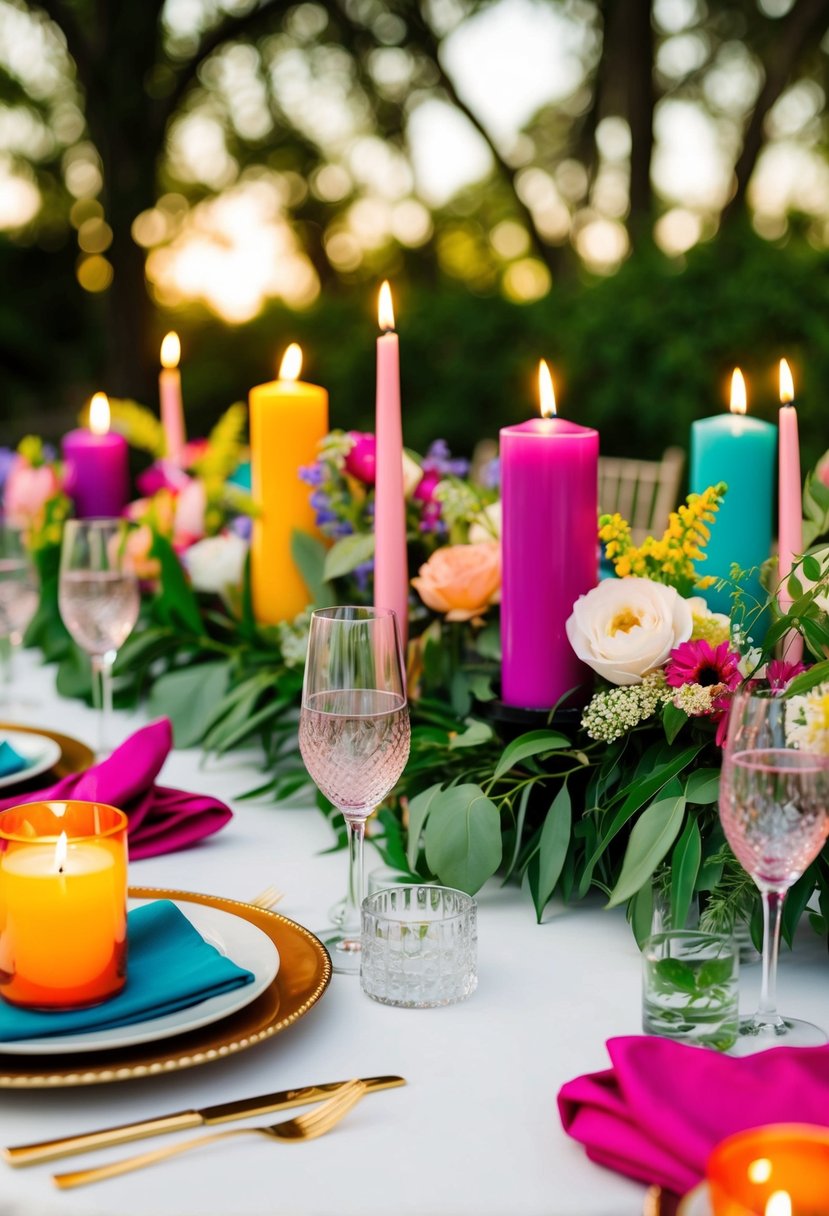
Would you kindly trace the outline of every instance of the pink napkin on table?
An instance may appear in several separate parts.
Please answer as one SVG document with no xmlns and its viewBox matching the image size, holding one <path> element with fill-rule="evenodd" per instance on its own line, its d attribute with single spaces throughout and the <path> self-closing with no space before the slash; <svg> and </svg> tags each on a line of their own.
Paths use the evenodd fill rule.
<svg viewBox="0 0 829 1216">
<path fill-rule="evenodd" d="M 683 1195 L 701 1181 L 710 1151 L 724 1138 L 743 1129 L 776 1122 L 803 1122 L 829 1126 L 829 1046 L 810 1048 L 775 1048 L 741 1059 L 653 1036 L 631 1036 L 607 1040 L 612 1069 L 575 1078 L 562 1087 L 557 1100 L 564 1131 L 585 1146 L 589 1159 L 636 1179 Z"/>
<path fill-rule="evenodd" d="M 169 719 L 163 718 L 134 733 L 106 759 L 82 773 L 69 775 L 56 783 L 27 795 L 26 801 L 73 798 L 111 804 L 123 810 L 129 818 L 128 838 L 130 859 L 138 859 L 182 849 L 219 830 L 233 815 L 225 804 L 214 798 L 156 785 L 155 780 L 172 748 L 172 728 Z M 20 803 L 20 795 L 0 801 L 0 810 Z"/>
</svg>

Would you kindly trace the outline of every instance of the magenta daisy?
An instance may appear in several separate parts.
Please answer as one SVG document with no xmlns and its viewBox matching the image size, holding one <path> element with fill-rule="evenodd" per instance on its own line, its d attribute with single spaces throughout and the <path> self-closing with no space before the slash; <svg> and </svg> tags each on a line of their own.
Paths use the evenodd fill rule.
<svg viewBox="0 0 829 1216">
<path fill-rule="evenodd" d="M 769 662 L 766 675 L 770 688 L 773 692 L 782 692 L 794 678 L 806 670 L 806 666 L 801 662 L 792 663 L 782 659 L 774 659 Z"/>
<path fill-rule="evenodd" d="M 731 690 L 741 682 L 741 676 L 738 667 L 740 656 L 729 648 L 729 642 L 723 642 L 713 648 L 707 640 L 686 641 L 672 651 L 667 664 L 665 674 L 667 684 L 676 689 L 688 684 L 696 684 L 706 687 L 723 684 Z"/>
</svg>

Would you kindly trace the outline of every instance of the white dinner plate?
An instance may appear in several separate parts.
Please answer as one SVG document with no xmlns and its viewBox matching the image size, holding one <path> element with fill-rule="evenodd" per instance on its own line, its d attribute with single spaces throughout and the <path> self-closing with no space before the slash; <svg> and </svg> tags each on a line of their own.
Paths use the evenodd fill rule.
<svg viewBox="0 0 829 1216">
<path fill-rule="evenodd" d="M 27 762 L 26 768 L 0 777 L 0 788 L 24 782 L 52 768 L 59 761 L 61 754 L 60 745 L 48 736 L 34 733 L 3 730 L 0 734 L 0 743 L 4 740 Z"/>
<path fill-rule="evenodd" d="M 124 1026 L 62 1036 L 0 1043 L 0 1054 L 17 1055 L 50 1055 L 118 1049 L 182 1034 L 224 1018 L 251 1003 L 272 983 L 279 969 L 279 955 L 275 945 L 264 932 L 243 918 L 222 910 L 188 902 L 176 905 L 206 941 L 239 966 L 253 973 L 253 981 L 231 991 L 206 999 L 195 1005 L 165 1015 Z M 130 899 L 130 909 L 151 901 Z"/>
<path fill-rule="evenodd" d="M 677 1216 L 712 1216 L 712 1210 L 709 1191 L 707 1183 L 703 1182 L 696 1187 L 681 1200 L 677 1210 Z"/>
</svg>

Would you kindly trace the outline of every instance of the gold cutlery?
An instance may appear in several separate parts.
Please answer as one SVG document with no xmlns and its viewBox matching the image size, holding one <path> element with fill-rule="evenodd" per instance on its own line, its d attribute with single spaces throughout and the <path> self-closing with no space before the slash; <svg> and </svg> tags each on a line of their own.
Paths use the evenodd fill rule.
<svg viewBox="0 0 829 1216">
<path fill-rule="evenodd" d="M 226 1130 L 161 1148 L 98 1167 L 54 1175 L 53 1180 L 61 1190 L 89 1184 L 136 1170 L 207 1144 L 232 1137 L 255 1134 L 290 1143 L 316 1138 L 325 1134 L 335 1126 L 368 1091 L 365 1081 L 353 1080 L 342 1085 L 331 1099 L 311 1112 L 270 1126 Z"/>
<path fill-rule="evenodd" d="M 284 897 L 284 893 L 279 891 L 276 887 L 270 885 L 248 902 L 265 910 L 269 910 L 276 906 Z"/>
<path fill-rule="evenodd" d="M 341 1089 L 345 1082 L 333 1082 L 277 1092 L 179 1112 L 144 1120 L 57 1139 L 5 1148 L 1 1154 L 8 1164 L 19 1167 L 57 1159 L 97 1148 L 126 1143 L 145 1137 L 212 1125 L 245 1117 L 250 1117 L 321 1101 Z M 361 1079 L 368 1093 L 406 1084 L 405 1079 L 398 1076 L 379 1076 Z"/>
</svg>

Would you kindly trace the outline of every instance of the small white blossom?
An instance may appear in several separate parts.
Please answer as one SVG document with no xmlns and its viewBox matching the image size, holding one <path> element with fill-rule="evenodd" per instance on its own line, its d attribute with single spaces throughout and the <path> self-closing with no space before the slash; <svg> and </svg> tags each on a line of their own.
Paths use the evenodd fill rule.
<svg viewBox="0 0 829 1216">
<path fill-rule="evenodd" d="M 582 714 L 581 726 L 592 739 L 608 743 L 613 742 L 641 723 L 652 717 L 668 698 L 669 692 L 665 684 L 662 670 L 648 674 L 642 684 L 621 686 L 595 694 Z"/>
<path fill-rule="evenodd" d="M 825 683 L 800 696 L 794 696 L 790 699 L 786 727 L 787 743 L 804 751 L 822 755 L 829 755 L 829 683 Z"/>
<path fill-rule="evenodd" d="M 307 650 L 310 621 L 310 612 L 304 612 L 296 617 L 292 622 L 284 621 L 278 622 L 277 627 L 280 649 L 285 665 L 290 668 L 304 665 Z"/>
<path fill-rule="evenodd" d="M 727 685 L 721 683 L 709 686 L 705 686 L 695 683 L 689 683 L 675 690 L 671 696 L 671 700 L 675 707 L 692 717 L 702 716 L 710 713 L 716 708 L 715 702 L 727 689 Z"/>
</svg>

